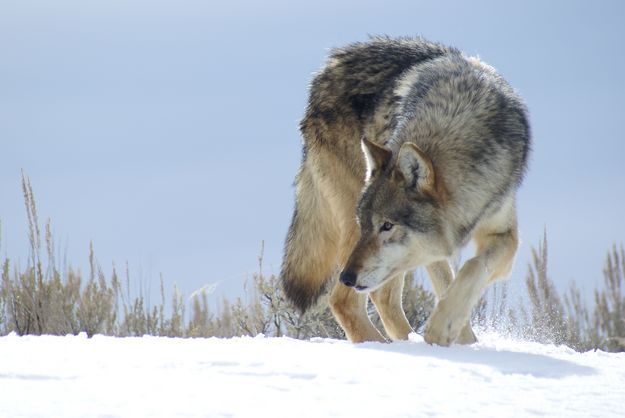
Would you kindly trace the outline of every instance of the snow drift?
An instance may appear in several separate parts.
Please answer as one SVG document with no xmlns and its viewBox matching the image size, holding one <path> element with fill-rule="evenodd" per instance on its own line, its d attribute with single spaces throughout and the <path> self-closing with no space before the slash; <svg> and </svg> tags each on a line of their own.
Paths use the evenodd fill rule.
<svg viewBox="0 0 625 418">
<path fill-rule="evenodd" d="M 286 338 L 176 339 L 151 337 L 129 338 L 70 336 L 64 337 L 11 335 L 0 338 L 0 417 L 142 417 L 210 416 L 271 417 L 476 416 L 623 416 L 625 403 L 625 355 L 600 352 L 577 353 L 567 348 L 510 340 L 491 334 L 481 335 L 481 342 L 470 346 L 435 347 L 425 344 L 420 336 L 412 334 L 411 341 L 391 344 L 369 343 L 354 345 L 345 341 L 318 339 L 303 341 Z"/>
</svg>

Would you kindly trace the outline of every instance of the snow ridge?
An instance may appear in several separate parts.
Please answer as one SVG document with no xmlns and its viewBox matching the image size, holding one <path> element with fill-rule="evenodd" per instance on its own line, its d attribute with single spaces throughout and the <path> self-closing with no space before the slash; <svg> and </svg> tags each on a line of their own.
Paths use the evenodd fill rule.
<svg viewBox="0 0 625 418">
<path fill-rule="evenodd" d="M 389 344 L 369 343 L 355 345 L 345 341 L 322 339 L 303 341 L 286 338 L 246 337 L 227 339 L 180 339 L 156 337 L 128 338 L 72 336 L 8 336 L 0 338 L 0 417 L 176 417 L 251 416 L 298 417 L 503 416 L 623 416 L 625 403 L 625 355 L 598 352 L 578 353 L 568 348 L 507 339 L 494 334 L 479 335 L 480 342 L 471 346 L 436 347 L 425 344 L 421 336 L 413 334 L 410 341 Z"/>
</svg>

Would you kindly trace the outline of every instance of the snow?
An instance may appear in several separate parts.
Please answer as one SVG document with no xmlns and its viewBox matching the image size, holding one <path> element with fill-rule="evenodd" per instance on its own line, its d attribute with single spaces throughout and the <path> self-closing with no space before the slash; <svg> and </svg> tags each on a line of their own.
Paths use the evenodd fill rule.
<svg viewBox="0 0 625 418">
<path fill-rule="evenodd" d="M 507 339 L 493 334 L 479 335 L 480 342 L 471 346 L 440 347 L 427 345 L 420 336 L 413 334 L 410 341 L 390 344 L 368 343 L 355 345 L 344 341 L 321 339 L 303 341 L 286 338 L 246 337 L 227 339 L 180 339 L 153 337 L 127 338 L 72 336 L 6 336 L 0 338 L 0 417 L 168 417 L 223 416 L 246 417 L 328 417 L 473 416 L 477 417 L 522 416 L 605 417 L 625 415 L 625 353 L 615 354 L 600 352 L 577 353 L 567 348 Z"/>
</svg>

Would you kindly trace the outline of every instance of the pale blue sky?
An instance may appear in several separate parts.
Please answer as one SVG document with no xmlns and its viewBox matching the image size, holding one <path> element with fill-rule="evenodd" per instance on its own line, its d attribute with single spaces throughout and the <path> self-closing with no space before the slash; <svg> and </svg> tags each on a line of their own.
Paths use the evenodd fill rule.
<svg viewBox="0 0 625 418">
<path fill-rule="evenodd" d="M 27 229 L 20 185 L 21 168 L 32 178 L 41 218 L 51 218 L 58 244 L 73 265 L 86 269 L 89 240 L 93 240 L 99 261 L 108 273 L 113 262 L 129 264 L 132 275 L 156 286 L 161 272 L 169 288 L 175 281 L 186 295 L 204 284 L 221 281 L 217 294 L 236 294 L 255 268 L 261 240 L 265 240 L 265 272 L 278 272 L 293 203 L 292 181 L 300 161 L 300 139 L 296 124 L 303 113 L 311 74 L 322 64 L 329 48 L 367 39 L 367 34 L 417 35 L 453 45 L 490 63 L 522 94 L 530 110 L 534 144 L 529 173 L 519 195 L 519 217 L 523 243 L 511 281 L 522 285 L 531 246 L 537 244 L 546 225 L 549 233 L 551 275 L 561 287 L 574 278 L 586 292 L 599 282 L 606 249 L 625 240 L 625 137 L 622 127 L 625 115 L 625 2 L 526 1 L 522 2 L 480 1 L 313 1 L 162 1 L 0 0 L 0 186 L 1 254 L 27 264 Z"/>
</svg>

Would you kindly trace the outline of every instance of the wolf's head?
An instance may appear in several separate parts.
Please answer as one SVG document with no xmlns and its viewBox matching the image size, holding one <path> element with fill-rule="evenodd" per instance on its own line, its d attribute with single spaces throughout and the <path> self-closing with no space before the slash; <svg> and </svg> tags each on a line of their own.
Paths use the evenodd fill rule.
<svg viewBox="0 0 625 418">
<path fill-rule="evenodd" d="M 339 278 L 342 283 L 359 291 L 369 291 L 374 290 L 395 275 L 446 256 L 448 251 L 444 235 L 441 211 L 446 199 L 444 186 L 438 178 L 432 160 L 414 143 L 409 142 L 403 143 L 395 158 L 391 151 L 363 138 L 362 145 L 367 165 L 366 183 L 358 208 L 357 214 L 360 227 L 360 238 Z"/>
</svg>

